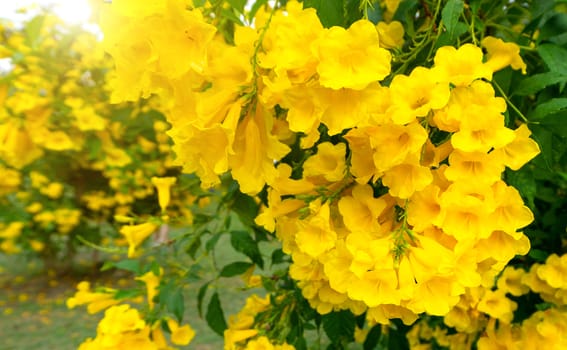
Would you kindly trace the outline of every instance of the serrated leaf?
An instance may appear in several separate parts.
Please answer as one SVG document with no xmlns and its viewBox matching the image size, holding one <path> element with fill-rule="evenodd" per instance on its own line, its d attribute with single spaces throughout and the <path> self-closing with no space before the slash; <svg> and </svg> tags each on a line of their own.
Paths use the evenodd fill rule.
<svg viewBox="0 0 567 350">
<path fill-rule="evenodd" d="M 460 17 L 463 12 L 464 8 L 464 0 L 449 0 L 443 8 L 441 15 L 442 17 L 443 24 L 445 27 L 450 38 L 455 38 L 455 31 Z"/>
<path fill-rule="evenodd" d="M 252 263 L 244 262 L 233 262 L 223 267 L 219 275 L 222 277 L 232 277 L 243 274 L 245 272 L 251 267 L 254 265 Z"/>
<path fill-rule="evenodd" d="M 567 75 L 567 60 L 565 59 L 567 56 L 567 50 L 557 45 L 553 44 L 541 44 L 537 49 L 539 54 L 546 64 L 551 72 L 555 72 L 562 75 Z"/>
<path fill-rule="evenodd" d="M 197 297 L 197 306 L 199 317 L 203 318 L 202 317 L 202 309 L 203 301 L 211 281 L 209 281 L 201 286 L 199 289 Z"/>
<path fill-rule="evenodd" d="M 185 312 L 184 300 L 181 287 L 171 292 L 167 300 L 167 307 L 168 311 L 172 313 L 176 317 L 178 322 L 181 323 L 183 319 L 184 310 Z"/>
<path fill-rule="evenodd" d="M 207 307 L 206 320 L 209 326 L 213 331 L 223 337 L 224 330 L 228 329 L 227 328 L 227 323 L 226 323 L 218 292 L 215 292 L 212 296 Z"/>
<path fill-rule="evenodd" d="M 244 254 L 250 258 L 253 262 L 263 269 L 264 263 L 259 249 L 258 244 L 251 236 L 249 232 L 245 231 L 231 231 L 231 244 L 235 250 Z"/>
<path fill-rule="evenodd" d="M 349 311 L 345 310 L 343 311 L 333 312 L 322 317 L 323 329 L 333 344 L 339 344 L 343 341 L 349 342 L 354 340 L 355 320 L 355 316 Z"/>
<path fill-rule="evenodd" d="M 534 94 L 547 87 L 561 82 L 567 82 L 567 75 L 559 75 L 555 72 L 547 72 L 545 73 L 536 74 L 525 79 L 521 81 L 518 87 L 512 94 L 515 95 L 524 96 Z"/>
<path fill-rule="evenodd" d="M 567 109 L 567 98 L 554 98 L 550 100 L 540 104 L 536 106 L 536 107 L 528 116 L 529 120 L 535 121 L 540 120 L 547 116 L 561 111 Z"/>
</svg>

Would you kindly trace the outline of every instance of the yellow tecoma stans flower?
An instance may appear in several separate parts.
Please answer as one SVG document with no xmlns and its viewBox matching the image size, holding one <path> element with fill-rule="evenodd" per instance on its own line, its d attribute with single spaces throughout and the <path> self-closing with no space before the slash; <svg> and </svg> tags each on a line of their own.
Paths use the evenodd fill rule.
<svg viewBox="0 0 567 350">
<path fill-rule="evenodd" d="M 152 183 L 156 188 L 158 192 L 158 202 L 163 213 L 169 204 L 171 195 L 171 186 L 176 183 L 176 178 L 172 177 L 152 177 L 151 180 Z"/>
</svg>

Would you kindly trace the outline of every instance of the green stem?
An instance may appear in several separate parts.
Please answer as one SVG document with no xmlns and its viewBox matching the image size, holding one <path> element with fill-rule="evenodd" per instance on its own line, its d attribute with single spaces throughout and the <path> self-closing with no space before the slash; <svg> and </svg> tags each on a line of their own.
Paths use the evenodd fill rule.
<svg viewBox="0 0 567 350">
<path fill-rule="evenodd" d="M 493 85 L 494 85 L 505 100 L 510 107 L 517 113 L 524 122 L 528 123 L 528 120 L 523 114 L 510 100 L 503 90 L 496 81 L 492 81 Z"/>
</svg>

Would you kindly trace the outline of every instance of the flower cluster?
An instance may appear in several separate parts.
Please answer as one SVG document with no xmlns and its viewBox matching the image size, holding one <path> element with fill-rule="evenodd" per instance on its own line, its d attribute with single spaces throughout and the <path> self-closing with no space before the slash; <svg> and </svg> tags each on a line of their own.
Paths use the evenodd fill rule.
<svg viewBox="0 0 567 350">
<path fill-rule="evenodd" d="M 244 193 L 255 195 L 267 186 L 267 203 L 255 222 L 276 234 L 293 261 L 289 270 L 313 308 L 322 314 L 345 308 L 383 324 L 396 317 L 410 324 L 422 313 L 447 315 L 469 288 L 489 286 L 512 257 L 529 251 L 529 240 L 519 231 L 534 219 L 517 190 L 501 180 L 506 167 L 515 171 L 540 152 L 525 124 L 514 130 L 505 125 L 506 102 L 496 95 L 490 82 L 494 72 L 509 65 L 515 69 L 526 69 L 516 46 L 488 36 L 482 42 L 487 54 L 474 44 L 438 48 L 431 67 L 418 66 L 406 74 L 391 75 L 391 48 L 399 43 L 395 22 L 374 24 L 367 20 L 356 21 L 347 29 L 339 27 L 324 28 L 314 9 L 302 9 L 302 4 L 290 0 L 284 9 L 266 11 L 260 8 L 254 20 L 254 27 L 234 26 L 234 43 L 227 43 L 208 21 L 207 9 L 186 8 L 181 1 L 163 0 L 149 6 L 118 1 L 109 6 L 102 22 L 107 50 L 116 61 L 115 101 L 158 95 L 167 102 L 167 116 L 178 162 L 188 172 L 196 172 L 205 187 L 219 183 L 219 175 L 229 171 Z"/>
<path fill-rule="evenodd" d="M 102 349 L 128 349 L 141 346 L 145 349 L 160 350 L 171 349 L 162 329 L 167 329 L 170 334 L 170 342 L 177 345 L 186 345 L 190 343 L 196 333 L 188 324 L 181 326 L 176 320 L 166 316 L 151 322 L 146 321 L 141 313 L 137 309 L 126 303 L 126 299 L 117 297 L 117 290 L 106 288 L 99 288 L 92 292 L 90 288 L 90 283 L 84 281 L 78 284 L 76 294 L 67 300 L 67 307 L 73 308 L 79 305 L 87 305 L 88 312 L 92 314 L 105 310 L 105 315 L 98 324 L 96 337 L 87 339 L 79 346 L 79 350 Z M 158 293 L 162 270 L 158 276 L 153 271 L 149 271 L 136 279 L 145 283 L 146 289 L 147 303 L 150 311 L 154 309 L 154 298 Z M 136 302 L 139 297 L 128 301 Z"/>
<path fill-rule="evenodd" d="M 274 343 L 267 337 L 259 332 L 255 327 L 255 322 L 258 315 L 271 307 L 269 293 L 264 299 L 255 294 L 246 299 L 245 305 L 236 315 L 232 315 L 229 320 L 228 329 L 224 331 L 225 350 L 257 350 L 261 349 L 272 350 L 293 350 L 296 348 L 286 343 L 279 345 Z"/>
<path fill-rule="evenodd" d="M 548 346 L 559 349 L 567 346 L 567 338 L 565 334 L 565 324 L 567 317 L 564 307 L 566 304 L 565 293 L 567 289 L 564 278 L 567 267 L 567 255 L 559 256 L 551 254 L 544 264 L 533 264 L 529 271 L 508 266 L 498 278 L 494 288 L 488 287 L 468 288 L 458 303 L 443 319 L 444 328 L 442 324 L 432 327 L 425 319 L 416 324 L 408 334 L 408 339 L 412 349 L 422 349 L 433 341 L 450 349 L 461 349 L 464 344 L 469 344 L 464 348 L 470 348 L 473 343 L 477 341 L 476 345 L 480 350 L 500 348 L 535 349 Z M 514 314 L 518 307 L 516 300 L 520 297 L 534 292 L 547 303 L 520 322 L 517 322 Z M 447 326 L 453 328 L 458 333 L 448 332 Z"/>
<path fill-rule="evenodd" d="M 0 234 L 0 251 L 7 253 L 31 252 L 40 256 L 46 261 L 73 261 L 71 256 L 81 242 L 75 238 L 79 235 L 94 244 L 125 243 L 111 225 L 114 215 L 127 215 L 134 212 L 141 216 L 158 213 L 160 208 L 155 203 L 156 188 L 151 178 L 177 177 L 180 169 L 172 164 L 171 140 L 166 132 L 170 127 L 158 109 L 157 102 L 153 100 L 117 105 L 108 105 L 110 60 L 105 56 L 96 35 L 80 28 L 68 26 L 50 12 L 42 12 L 19 28 L 8 25 L 0 27 L 1 46 L 0 57 L 11 61 L 10 67 L 0 73 L 0 228 L 8 230 Z M 174 191 L 170 195 L 170 215 L 187 223 L 191 222 L 191 206 L 194 198 L 189 191 Z M 160 198 L 160 204 L 167 198 Z M 188 183 L 180 183 L 186 188 Z"/>
</svg>

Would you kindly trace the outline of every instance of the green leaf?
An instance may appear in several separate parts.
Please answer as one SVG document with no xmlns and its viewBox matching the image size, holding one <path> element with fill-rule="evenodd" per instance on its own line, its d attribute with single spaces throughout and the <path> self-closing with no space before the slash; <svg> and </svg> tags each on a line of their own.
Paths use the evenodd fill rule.
<svg viewBox="0 0 567 350">
<path fill-rule="evenodd" d="M 550 100 L 540 104 L 536 106 L 536 107 L 532 112 L 528 114 L 528 118 L 533 121 L 541 120 L 551 114 L 559 112 L 567 108 L 567 98 L 554 98 Z"/>
<path fill-rule="evenodd" d="M 455 38 L 455 31 L 460 17 L 463 12 L 464 8 L 464 0 L 449 0 L 443 8 L 442 13 L 442 20 L 445 27 L 451 39 Z"/>
<path fill-rule="evenodd" d="M 201 286 L 199 289 L 197 297 L 197 306 L 199 317 L 203 318 L 202 317 L 202 308 L 203 300 L 205 296 L 211 281 L 209 281 Z"/>
<path fill-rule="evenodd" d="M 227 323 L 226 323 L 218 293 L 219 292 L 215 292 L 212 296 L 209 302 L 206 315 L 206 320 L 210 328 L 214 331 L 222 337 L 225 329 L 227 329 Z"/>
<path fill-rule="evenodd" d="M 567 110 L 563 110 L 559 112 L 551 114 L 541 120 L 540 125 L 544 126 L 551 130 L 555 134 L 563 138 L 567 137 Z"/>
<path fill-rule="evenodd" d="M 329 338 L 333 344 L 341 344 L 341 342 L 345 341 L 349 342 L 354 340 L 355 320 L 355 316 L 349 311 L 345 310 L 343 311 L 333 312 L 322 317 L 323 328 Z"/>
<path fill-rule="evenodd" d="M 263 269 L 264 265 L 264 262 L 259 249 L 258 244 L 251 236 L 249 232 L 245 231 L 231 231 L 231 244 L 235 250 L 244 254 L 250 258 L 253 262 Z"/>
<path fill-rule="evenodd" d="M 259 206 L 253 198 L 238 191 L 234 193 L 234 197 L 231 205 L 231 209 L 237 214 L 241 222 L 246 226 L 254 226 L 255 224 L 254 220 L 258 214 L 259 210 Z"/>
<path fill-rule="evenodd" d="M 232 8 L 236 9 L 239 13 L 243 13 L 244 12 L 244 8 L 247 2 L 247 0 L 227 0 L 227 1 L 231 6 Z"/>
<path fill-rule="evenodd" d="M 185 309 L 184 302 L 184 298 L 182 292 L 182 288 L 178 288 L 172 292 L 169 296 L 167 300 L 167 308 L 177 319 L 180 324 L 183 320 L 183 316 Z"/>
<path fill-rule="evenodd" d="M 218 242 L 222 234 L 215 234 L 209 239 L 205 245 L 206 251 L 208 252 L 212 251 Z"/>
<path fill-rule="evenodd" d="M 304 0 L 304 8 L 315 8 L 318 16 L 320 20 L 324 27 L 328 28 L 334 26 L 345 26 L 344 7 L 344 0 Z"/>
<path fill-rule="evenodd" d="M 26 24 L 24 29 L 28 45 L 32 47 L 32 48 L 36 48 L 39 44 L 41 37 L 41 29 L 43 25 L 44 19 L 45 21 L 45 16 L 36 16 Z"/>
<path fill-rule="evenodd" d="M 506 180 L 507 184 L 516 188 L 520 193 L 523 198 L 526 199 L 528 206 L 533 209 L 535 207 L 534 203 L 534 199 L 537 191 L 537 186 L 535 178 L 533 173 L 531 169 L 527 168 L 523 168 L 517 171 L 506 170 Z"/>
<path fill-rule="evenodd" d="M 141 272 L 140 263 L 138 260 L 130 259 L 126 259 L 128 260 L 124 260 L 114 263 L 114 267 L 124 270 L 130 271 L 135 273 L 137 274 Z"/>
<path fill-rule="evenodd" d="M 121 299 L 125 299 L 134 298 L 144 294 L 145 293 L 141 290 L 137 289 L 132 289 L 128 290 L 121 290 L 117 291 L 114 295 L 114 299 L 121 300 Z"/>
<path fill-rule="evenodd" d="M 253 264 L 248 262 L 233 262 L 223 267 L 219 275 L 222 277 L 232 277 L 243 274 L 245 272 L 251 267 L 253 266 Z"/>
<path fill-rule="evenodd" d="M 376 349 L 376 345 L 377 345 L 380 339 L 382 326 L 379 324 L 370 329 L 363 344 L 363 349 L 365 350 L 369 350 Z"/>
<path fill-rule="evenodd" d="M 520 82 L 518 88 L 511 94 L 522 96 L 531 95 L 536 93 L 548 86 L 556 84 L 562 82 L 567 82 L 567 75 L 562 75 L 555 72 L 548 72 L 544 73 L 536 74 L 525 79 Z"/>
<path fill-rule="evenodd" d="M 533 249 L 533 248 L 529 251 L 528 255 L 537 262 L 542 263 L 544 263 L 546 260 L 549 254 L 549 253 L 546 252 L 538 249 Z"/>
<path fill-rule="evenodd" d="M 541 44 L 537 49 L 539 54 L 546 64 L 551 72 L 555 72 L 563 75 L 567 75 L 567 50 L 557 45 L 553 44 Z"/>
</svg>

